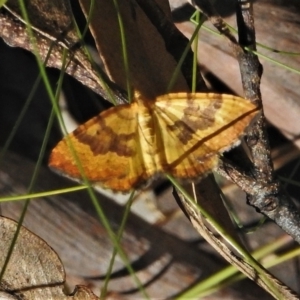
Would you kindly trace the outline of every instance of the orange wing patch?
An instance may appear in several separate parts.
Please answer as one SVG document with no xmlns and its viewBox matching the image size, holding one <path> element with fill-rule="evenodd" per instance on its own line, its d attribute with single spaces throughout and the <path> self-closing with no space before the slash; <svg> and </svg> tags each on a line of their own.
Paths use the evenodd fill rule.
<svg viewBox="0 0 300 300">
<path fill-rule="evenodd" d="M 83 173 L 91 181 L 103 187 L 116 191 L 126 192 L 133 188 L 138 188 L 146 183 L 157 174 L 167 173 L 179 179 L 195 179 L 202 176 L 213 168 L 218 162 L 218 153 L 227 150 L 237 141 L 258 111 L 254 105 L 245 99 L 228 95 L 197 93 L 176 93 L 162 96 L 153 101 L 148 101 L 138 98 L 131 104 L 122 105 L 108 109 L 79 127 L 72 133 L 63 139 L 52 151 L 49 162 L 50 167 L 57 171 L 80 181 Z"/>
</svg>

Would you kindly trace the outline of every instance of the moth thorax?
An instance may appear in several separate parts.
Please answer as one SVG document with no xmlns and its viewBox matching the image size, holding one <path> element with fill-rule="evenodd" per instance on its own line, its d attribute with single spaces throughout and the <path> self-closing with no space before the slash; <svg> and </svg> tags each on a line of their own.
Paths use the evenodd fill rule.
<svg viewBox="0 0 300 300">
<path fill-rule="evenodd" d="M 155 140 L 154 136 L 155 136 L 152 112 L 151 108 L 143 104 L 145 103 L 141 101 L 137 101 L 138 107 L 138 112 L 139 112 L 137 116 L 138 130 L 140 138 L 141 143 L 142 141 L 143 147 L 142 151 L 144 151 L 148 152 L 148 150 L 154 146 Z"/>
</svg>

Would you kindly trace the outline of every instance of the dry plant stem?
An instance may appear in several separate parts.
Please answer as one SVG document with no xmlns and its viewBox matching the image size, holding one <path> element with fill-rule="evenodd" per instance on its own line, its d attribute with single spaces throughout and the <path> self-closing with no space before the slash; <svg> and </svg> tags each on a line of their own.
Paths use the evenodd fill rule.
<svg viewBox="0 0 300 300">
<path fill-rule="evenodd" d="M 231 45 L 231 46 L 239 48 L 242 50 L 237 42 L 236 38 L 232 35 L 228 27 L 224 21 L 219 15 L 217 11 L 215 10 L 213 1 L 211 0 L 188 0 L 189 3 L 198 10 L 204 13 L 209 20 L 221 34 L 222 34 L 227 38 Z"/>
<path fill-rule="evenodd" d="M 279 188 L 279 184 L 275 182 L 265 185 L 249 174 L 244 173 L 242 170 L 223 159 L 217 169 L 218 173 L 237 184 L 241 189 L 247 193 L 249 201 L 256 200 L 255 207 L 261 212 L 262 212 L 272 220 L 299 243 L 300 243 L 299 214 L 295 206 L 284 192 Z"/>
<path fill-rule="evenodd" d="M 261 212 L 273 220 L 283 229 L 292 236 L 300 243 L 300 216 L 295 206 L 289 198 L 284 194 L 279 185 L 274 178 L 274 173 L 268 137 L 266 131 L 266 124 L 264 115 L 262 114 L 249 130 L 246 140 L 253 159 L 253 170 L 256 183 L 252 188 L 252 191 L 247 196 L 249 203 L 257 208 Z M 262 68 L 258 60 L 257 56 L 250 52 L 246 51 L 242 54 L 238 55 L 238 59 L 240 64 L 241 75 L 246 98 L 255 101 L 261 101 L 260 86 L 260 79 L 262 72 Z M 255 33 L 252 2 L 240 0 L 237 12 L 237 20 L 239 32 L 239 39 L 242 46 L 255 50 Z"/>
<path fill-rule="evenodd" d="M 212 231 L 207 227 L 206 220 L 209 224 L 209 220 L 204 219 L 197 207 L 197 203 L 199 204 L 208 199 L 214 201 L 219 200 L 211 192 L 215 190 L 215 183 L 208 177 L 203 179 L 203 183 L 211 187 L 211 189 L 203 190 L 197 190 L 195 196 L 195 203 L 187 200 L 181 193 L 177 193 L 177 190 L 174 191 L 174 196 L 178 203 L 181 203 L 186 214 L 196 229 L 214 248 L 224 258 L 244 274 L 254 281 L 260 286 L 270 293 L 273 296 L 278 299 L 299 299 L 296 293 L 283 284 L 271 274 L 264 270 L 265 274 L 264 276 L 256 271 L 253 266 L 237 255 L 220 239 L 216 237 Z M 195 193 L 190 185 L 185 187 L 186 191 L 191 195 Z M 270 289 L 270 283 L 272 283 L 273 287 L 276 291 Z M 268 278 L 269 284 L 265 283 Z M 209 194 L 205 193 L 209 190 Z"/>
<path fill-rule="evenodd" d="M 242 172 L 238 172 L 238 177 L 232 170 L 238 171 L 235 167 L 231 166 L 224 162 L 218 169 L 221 174 L 233 181 L 246 192 L 249 203 L 271 219 L 297 241 L 300 242 L 300 215 L 292 201 L 288 198 L 280 188 L 279 184 L 274 180 L 274 173 L 265 123 L 265 118 L 263 112 L 261 116 L 253 125 L 249 131 L 246 141 L 252 156 L 254 168 L 253 169 L 253 176 L 247 176 Z M 218 16 L 210 0 L 204 0 L 198 1 L 190 0 L 189 2 L 195 7 L 203 12 L 217 29 L 224 35 L 230 44 L 239 63 L 244 91 L 245 97 L 261 106 L 260 80 L 262 73 L 262 67 L 256 55 L 250 52 L 243 50 L 243 47 L 256 50 L 254 19 L 252 1 L 239 0 L 237 8 L 237 20 L 239 35 L 239 44 L 229 31 L 221 17 Z"/>
<path fill-rule="evenodd" d="M 68 60 L 69 62 L 65 72 L 74 77 L 79 81 L 90 88 L 105 99 L 111 101 L 104 87 L 101 86 L 98 73 L 102 75 L 101 76 L 105 81 L 108 87 L 113 91 L 116 96 L 116 102 L 120 103 L 124 103 L 126 98 L 125 92 L 120 90 L 115 84 L 111 82 L 103 72 L 102 73 L 99 67 L 96 72 L 96 67 L 92 65 L 82 48 L 74 47 L 80 44 L 79 38 L 75 39 L 75 35 L 71 35 L 74 39 L 64 42 L 57 40 L 55 32 L 53 34 L 53 38 L 49 38 L 50 34 L 48 33 L 43 34 L 33 28 L 38 50 L 41 57 L 45 62 L 47 56 L 48 58 L 46 62 L 47 67 L 52 67 L 60 69 L 62 68 L 63 55 L 64 48 L 69 50 Z M 0 12 L 0 37 L 9 45 L 13 47 L 19 47 L 32 52 L 34 47 L 31 43 L 30 38 L 26 29 L 26 25 L 5 9 L 1 7 Z M 50 49 L 51 51 L 49 56 Z"/>
</svg>

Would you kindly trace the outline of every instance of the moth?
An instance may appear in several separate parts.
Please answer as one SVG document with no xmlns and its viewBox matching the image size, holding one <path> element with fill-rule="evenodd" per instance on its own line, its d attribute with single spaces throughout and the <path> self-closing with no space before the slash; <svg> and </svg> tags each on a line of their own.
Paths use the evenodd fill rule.
<svg viewBox="0 0 300 300">
<path fill-rule="evenodd" d="M 132 103 L 116 106 L 101 113 L 77 128 L 74 132 L 65 137 L 52 151 L 49 162 L 49 166 L 56 171 L 79 181 L 85 176 L 93 183 L 116 192 L 128 192 L 132 189 L 139 189 L 148 183 L 151 179 L 164 174 L 169 174 L 178 179 L 187 179 L 194 180 L 203 176 L 217 165 L 219 154 L 233 146 L 242 135 L 246 128 L 258 112 L 258 108 L 248 100 L 230 95 L 210 93 L 173 93 L 160 96 L 155 99 L 144 99 L 137 95 Z"/>
</svg>

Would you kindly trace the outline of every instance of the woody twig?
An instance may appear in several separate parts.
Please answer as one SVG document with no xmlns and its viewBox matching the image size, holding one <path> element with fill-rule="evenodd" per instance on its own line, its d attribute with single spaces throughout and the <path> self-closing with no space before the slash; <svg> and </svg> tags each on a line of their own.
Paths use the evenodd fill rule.
<svg viewBox="0 0 300 300">
<path fill-rule="evenodd" d="M 239 63 L 245 97 L 262 107 L 262 112 L 260 116 L 247 133 L 246 142 L 249 148 L 252 160 L 252 169 L 247 173 L 224 159 L 217 169 L 219 173 L 235 183 L 247 194 L 248 203 L 253 206 L 261 213 L 268 217 L 289 234 L 298 242 L 300 242 L 300 214 L 290 198 L 285 193 L 278 182 L 275 178 L 268 137 L 266 130 L 266 121 L 263 111 L 260 89 L 260 81 L 262 74 L 262 67 L 257 57 L 251 50 L 256 50 L 255 30 L 253 12 L 253 6 L 251 1 L 239 0 L 237 8 L 237 20 L 239 39 L 238 43 L 227 28 L 226 24 L 219 18 L 208 0 L 201 9 L 205 13 L 215 26 L 228 40 Z"/>
</svg>

